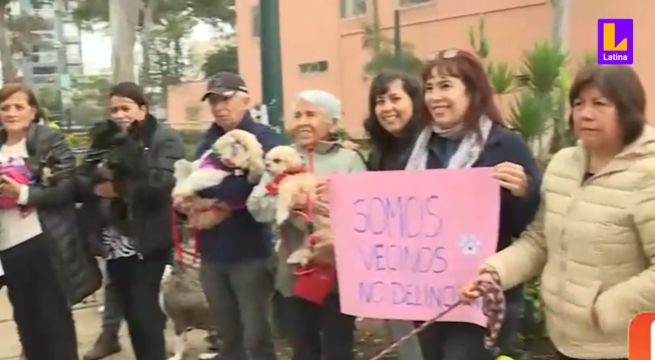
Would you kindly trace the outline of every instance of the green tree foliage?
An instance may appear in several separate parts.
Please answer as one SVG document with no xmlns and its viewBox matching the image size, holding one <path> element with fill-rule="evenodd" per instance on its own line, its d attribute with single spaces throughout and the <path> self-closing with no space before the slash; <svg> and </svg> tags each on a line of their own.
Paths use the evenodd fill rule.
<svg viewBox="0 0 655 360">
<path fill-rule="evenodd" d="M 204 64 L 202 66 L 202 70 L 206 77 L 209 77 L 216 73 L 225 71 L 238 73 L 238 53 L 236 45 L 230 45 L 218 49 L 206 55 Z"/>
<path fill-rule="evenodd" d="M 86 76 L 73 79 L 73 102 L 77 105 L 71 109 L 70 114 L 73 124 L 82 125 L 89 125 L 108 116 L 107 110 L 108 96 L 112 84 L 110 77 L 100 76 Z"/>
<path fill-rule="evenodd" d="M 235 14 L 232 8 L 234 5 L 234 0 L 134 0 L 141 1 L 146 6 L 153 6 L 155 9 L 153 18 L 157 22 L 168 14 L 178 15 L 185 13 L 195 18 L 213 25 L 217 25 L 221 23 L 227 23 L 234 24 Z M 77 8 L 74 13 L 74 17 L 80 22 L 87 27 L 100 22 L 109 22 L 109 0 L 79 0 Z"/>
<path fill-rule="evenodd" d="M 57 87 L 55 86 L 42 86 L 36 89 L 36 95 L 39 105 L 44 112 L 49 115 L 56 114 L 61 114 L 62 110 L 61 96 Z"/>
<path fill-rule="evenodd" d="M 478 24 L 478 32 L 479 42 L 476 42 L 476 37 L 474 28 L 472 26 L 468 28 L 468 34 L 469 42 L 470 46 L 474 49 L 475 53 L 482 59 L 486 59 L 489 54 L 489 43 L 485 33 L 485 20 L 484 16 L 480 16 Z"/>
<path fill-rule="evenodd" d="M 109 0 L 83 0 L 78 2 L 78 7 L 73 11 L 73 16 L 84 30 L 91 30 L 93 26 L 98 23 L 105 23 L 109 21 Z"/>
<path fill-rule="evenodd" d="M 397 70 L 406 72 L 411 74 L 415 74 L 419 72 L 423 62 L 416 56 L 412 45 L 408 43 L 402 43 L 399 55 L 396 56 L 393 40 L 385 35 L 379 25 L 378 4 L 377 0 L 373 0 L 373 17 L 372 22 L 364 26 L 364 35 L 362 43 L 363 48 L 369 50 L 372 56 L 371 60 L 364 66 L 364 73 L 369 76 L 375 76 L 379 73 L 385 70 Z"/>
<path fill-rule="evenodd" d="M 45 29 L 50 25 L 47 21 L 38 16 L 22 14 L 12 16 L 8 11 L 11 0 L 0 0 L 0 60 L 2 67 L 3 78 L 5 82 L 13 81 L 17 81 L 17 67 L 14 60 L 14 54 L 20 53 L 24 56 L 29 56 L 31 52 L 31 45 L 39 39 L 39 36 L 33 33 L 33 31 Z"/>
</svg>

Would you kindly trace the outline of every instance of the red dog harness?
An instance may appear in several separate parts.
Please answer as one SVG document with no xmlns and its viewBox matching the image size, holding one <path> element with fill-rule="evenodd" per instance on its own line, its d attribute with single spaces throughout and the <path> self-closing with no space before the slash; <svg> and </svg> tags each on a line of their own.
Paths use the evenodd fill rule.
<svg viewBox="0 0 655 360">
<path fill-rule="evenodd" d="M 304 173 L 306 171 L 302 168 L 294 171 L 285 172 L 276 176 L 265 186 L 267 194 L 273 195 L 277 195 L 278 194 L 279 186 L 283 180 L 287 177 L 291 175 L 295 175 L 300 173 Z"/>
</svg>

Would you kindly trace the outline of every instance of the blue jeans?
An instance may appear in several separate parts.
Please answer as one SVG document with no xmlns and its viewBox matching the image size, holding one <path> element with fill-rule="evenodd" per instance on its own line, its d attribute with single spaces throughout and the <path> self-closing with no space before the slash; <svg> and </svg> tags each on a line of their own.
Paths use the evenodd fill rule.
<svg viewBox="0 0 655 360">
<path fill-rule="evenodd" d="M 118 334 L 124 317 L 123 310 L 121 304 L 120 298 L 118 295 L 115 287 L 111 281 L 106 281 L 104 291 L 105 298 L 104 301 L 104 309 L 102 319 L 102 323 L 103 331 L 109 332 L 114 334 Z"/>
</svg>

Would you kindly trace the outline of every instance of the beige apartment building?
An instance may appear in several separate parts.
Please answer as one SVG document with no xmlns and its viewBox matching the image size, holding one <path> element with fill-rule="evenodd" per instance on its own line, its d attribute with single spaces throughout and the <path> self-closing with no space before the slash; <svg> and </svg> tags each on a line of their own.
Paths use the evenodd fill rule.
<svg viewBox="0 0 655 360">
<path fill-rule="evenodd" d="M 363 68 L 372 55 L 362 47 L 364 27 L 371 19 L 371 0 L 280 0 L 280 27 L 285 114 L 293 103 L 295 93 L 305 89 L 317 88 L 331 91 L 342 99 L 345 116 L 342 126 L 355 136 L 363 135 L 362 123 L 367 113 L 367 96 L 369 80 L 365 78 Z M 490 60 L 508 62 L 516 69 L 520 69 L 522 54 L 537 41 L 550 39 L 552 35 L 553 19 L 550 0 L 378 0 L 381 27 L 390 38 L 393 34 L 394 10 L 400 9 L 401 35 L 403 42 L 411 43 L 418 57 L 426 57 L 440 49 L 454 47 L 470 49 L 467 30 L 469 26 L 477 27 L 478 18 L 483 14 L 486 19 L 486 32 L 490 45 Z M 634 18 L 634 65 L 652 98 L 655 94 L 655 67 L 651 63 L 655 55 L 655 42 L 651 39 L 655 30 L 655 0 L 569 0 L 571 5 L 569 16 L 569 42 L 572 66 L 576 66 L 587 52 L 597 50 L 597 18 Z M 237 23 L 236 28 L 241 74 L 249 85 L 255 102 L 259 102 L 261 97 L 260 42 L 258 20 L 258 0 L 240 0 L 236 2 Z M 169 91 L 168 119 L 179 127 L 204 127 L 211 118 L 206 105 L 199 102 L 204 90 L 204 81 L 180 84 Z M 655 119 L 655 107 L 649 106 L 649 119 Z"/>
</svg>

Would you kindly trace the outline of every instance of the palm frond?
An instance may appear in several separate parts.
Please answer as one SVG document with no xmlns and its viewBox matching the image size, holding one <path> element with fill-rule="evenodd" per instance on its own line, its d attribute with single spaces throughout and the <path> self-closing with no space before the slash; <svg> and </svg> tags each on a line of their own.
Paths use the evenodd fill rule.
<svg viewBox="0 0 655 360">
<path fill-rule="evenodd" d="M 504 62 L 495 63 L 492 61 L 487 62 L 487 72 L 489 76 L 490 81 L 494 89 L 497 94 L 504 94 L 510 91 L 514 83 L 515 77 L 512 70 L 508 64 Z"/>
<path fill-rule="evenodd" d="M 567 60 L 567 55 L 561 49 L 559 45 L 545 41 L 536 43 L 532 50 L 525 53 L 524 60 L 524 72 L 528 79 L 529 86 L 538 94 L 546 94 L 551 92 L 557 86 L 561 68 L 564 66 Z"/>
<path fill-rule="evenodd" d="M 545 127 L 546 118 L 543 113 L 543 102 L 529 90 L 523 90 L 518 99 L 510 110 L 510 119 L 513 125 L 526 141 L 529 141 L 541 135 Z"/>
</svg>

